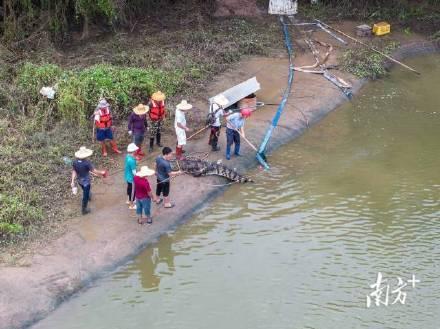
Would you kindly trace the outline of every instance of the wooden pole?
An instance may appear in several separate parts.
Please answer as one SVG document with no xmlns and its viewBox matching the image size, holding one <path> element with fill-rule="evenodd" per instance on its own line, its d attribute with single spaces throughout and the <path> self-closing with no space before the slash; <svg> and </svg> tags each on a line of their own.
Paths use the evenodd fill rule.
<svg viewBox="0 0 440 329">
<path fill-rule="evenodd" d="M 249 145 L 252 149 L 254 149 L 258 154 L 258 149 L 239 131 L 241 130 L 235 129 L 240 135 Z"/>
<path fill-rule="evenodd" d="M 211 126 L 209 125 L 208 125 L 204 127 L 193 134 L 186 139 L 189 140 L 200 133 L 207 129 L 207 128 Z"/>
<path fill-rule="evenodd" d="M 390 60 L 395 63 L 400 65 L 409 70 L 419 75 L 421 74 L 421 73 L 412 68 L 405 64 L 395 59 L 390 56 L 371 46 L 347 34 L 322 22 L 322 21 L 315 19 L 316 22 L 323 25 L 328 28 L 333 30 L 350 39 L 376 52 Z"/>
</svg>

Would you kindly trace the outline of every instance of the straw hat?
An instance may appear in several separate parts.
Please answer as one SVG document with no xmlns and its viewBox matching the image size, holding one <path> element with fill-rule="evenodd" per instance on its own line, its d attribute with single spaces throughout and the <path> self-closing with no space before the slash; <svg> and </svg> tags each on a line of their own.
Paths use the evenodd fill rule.
<svg viewBox="0 0 440 329">
<path fill-rule="evenodd" d="M 127 147 L 127 152 L 131 153 L 136 151 L 140 148 L 134 143 L 130 143 Z"/>
<path fill-rule="evenodd" d="M 136 176 L 143 177 L 147 176 L 151 176 L 155 174 L 155 171 L 151 169 L 147 166 L 142 166 L 140 170 L 136 174 Z"/>
<path fill-rule="evenodd" d="M 81 146 L 79 150 L 76 152 L 75 153 L 75 157 L 79 159 L 84 159 L 91 156 L 93 154 L 93 150 L 89 149 L 88 150 L 85 146 Z"/>
<path fill-rule="evenodd" d="M 165 94 L 160 91 L 156 91 L 158 92 L 153 93 L 151 97 L 152 100 L 157 101 L 161 101 L 165 100 L 166 97 Z"/>
<path fill-rule="evenodd" d="M 213 98 L 213 103 L 217 104 L 222 107 L 227 105 L 229 102 L 229 100 L 222 94 L 218 95 Z"/>
<path fill-rule="evenodd" d="M 143 115 L 149 112 L 149 107 L 146 105 L 140 104 L 136 106 L 133 110 L 134 113 L 138 115 Z"/>
<path fill-rule="evenodd" d="M 181 103 L 180 103 L 175 107 L 179 110 L 184 111 L 192 109 L 193 106 L 186 101 L 187 100 L 182 100 Z"/>
<path fill-rule="evenodd" d="M 98 108 L 105 108 L 109 106 L 110 104 L 106 101 L 107 100 L 103 98 L 103 99 L 100 100 L 98 104 Z"/>
</svg>

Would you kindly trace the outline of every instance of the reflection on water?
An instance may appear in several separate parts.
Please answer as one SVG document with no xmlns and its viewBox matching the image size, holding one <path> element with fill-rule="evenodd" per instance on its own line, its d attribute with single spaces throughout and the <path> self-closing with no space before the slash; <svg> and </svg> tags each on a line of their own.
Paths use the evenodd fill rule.
<svg viewBox="0 0 440 329">
<path fill-rule="evenodd" d="M 117 273 L 113 277 L 114 280 L 119 280 L 123 281 L 133 275 L 137 275 L 139 278 L 140 284 L 145 291 L 157 291 L 160 283 L 161 277 L 165 275 L 172 275 L 175 270 L 174 261 L 174 254 L 172 250 L 172 245 L 173 241 L 170 236 L 164 235 L 155 246 L 146 249 L 132 262 L 123 270 Z M 166 266 L 161 268 L 161 265 Z"/>
<path fill-rule="evenodd" d="M 256 183 L 243 186 L 234 186 L 213 204 L 175 232 L 166 235 L 119 271 L 61 307 L 34 328 L 98 329 L 171 328 L 302 328 L 325 329 L 355 328 L 376 329 L 437 329 L 440 321 L 440 273 L 437 263 L 440 258 L 438 243 L 440 232 L 440 158 L 439 153 L 440 115 L 438 87 L 440 83 L 440 58 L 426 57 L 412 62 L 423 74 L 420 78 L 399 69 L 388 79 L 370 84 L 352 103 L 344 106 L 290 145 L 284 147 L 269 158 L 273 167 L 270 172 L 259 175 Z M 413 274 L 421 281 L 415 288 L 407 290 L 406 304 L 366 308 L 366 298 L 379 271 L 395 285 L 396 277 L 410 279 Z M 390 302 L 397 296 L 390 296 Z"/>
</svg>

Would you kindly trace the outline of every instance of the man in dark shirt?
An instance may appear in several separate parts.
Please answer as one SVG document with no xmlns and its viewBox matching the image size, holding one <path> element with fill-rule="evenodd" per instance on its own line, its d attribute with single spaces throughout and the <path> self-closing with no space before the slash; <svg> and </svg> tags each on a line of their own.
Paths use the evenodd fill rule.
<svg viewBox="0 0 440 329">
<path fill-rule="evenodd" d="M 169 195 L 170 191 L 170 178 L 178 175 L 182 173 L 181 171 L 173 172 L 169 161 L 172 159 L 173 155 L 171 148 L 165 146 L 162 151 L 162 156 L 158 156 L 156 159 L 156 167 L 157 185 L 156 189 L 157 203 L 159 203 L 163 200 L 160 200 L 160 195 L 162 194 L 164 198 L 164 208 L 172 208 L 174 205 L 170 201 Z"/>
<path fill-rule="evenodd" d="M 98 176 L 106 177 L 107 173 L 106 171 L 100 171 L 95 169 L 92 164 L 87 158 L 93 154 L 93 151 L 82 146 L 79 151 L 75 152 L 75 156 L 76 158 L 73 162 L 73 168 L 72 173 L 71 184 L 72 188 L 75 187 L 75 178 L 83 191 L 82 206 L 82 214 L 84 215 L 90 212 L 90 211 L 87 207 L 90 197 L 91 181 L 90 174 Z"/>
</svg>

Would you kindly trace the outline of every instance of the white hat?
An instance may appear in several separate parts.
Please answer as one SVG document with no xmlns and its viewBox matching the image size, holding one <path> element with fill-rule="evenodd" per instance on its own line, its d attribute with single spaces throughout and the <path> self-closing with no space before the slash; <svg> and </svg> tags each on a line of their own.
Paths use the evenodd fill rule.
<svg viewBox="0 0 440 329">
<path fill-rule="evenodd" d="M 131 153 L 136 151 L 140 148 L 134 143 L 130 143 L 127 147 L 127 152 Z"/>
<path fill-rule="evenodd" d="M 98 104 L 98 108 L 104 108 L 109 106 L 110 104 L 106 101 L 107 100 L 103 98 L 103 99 L 100 100 Z"/>
<path fill-rule="evenodd" d="M 79 150 L 76 152 L 75 153 L 75 157 L 79 159 L 84 159 L 92 155 L 93 154 L 93 150 L 89 149 L 88 150 L 85 146 L 81 146 Z"/>
<path fill-rule="evenodd" d="M 229 102 L 229 101 L 223 94 L 219 94 L 213 98 L 213 103 L 217 104 L 221 106 L 226 106 Z"/>
<path fill-rule="evenodd" d="M 151 169 L 147 166 L 142 166 L 140 170 L 136 174 L 136 176 L 143 177 L 147 176 L 151 176 L 155 174 L 155 171 Z"/>
<path fill-rule="evenodd" d="M 179 110 L 185 111 L 188 110 L 192 109 L 193 106 L 186 101 L 187 100 L 182 100 L 181 103 L 180 103 L 175 107 Z"/>
</svg>

